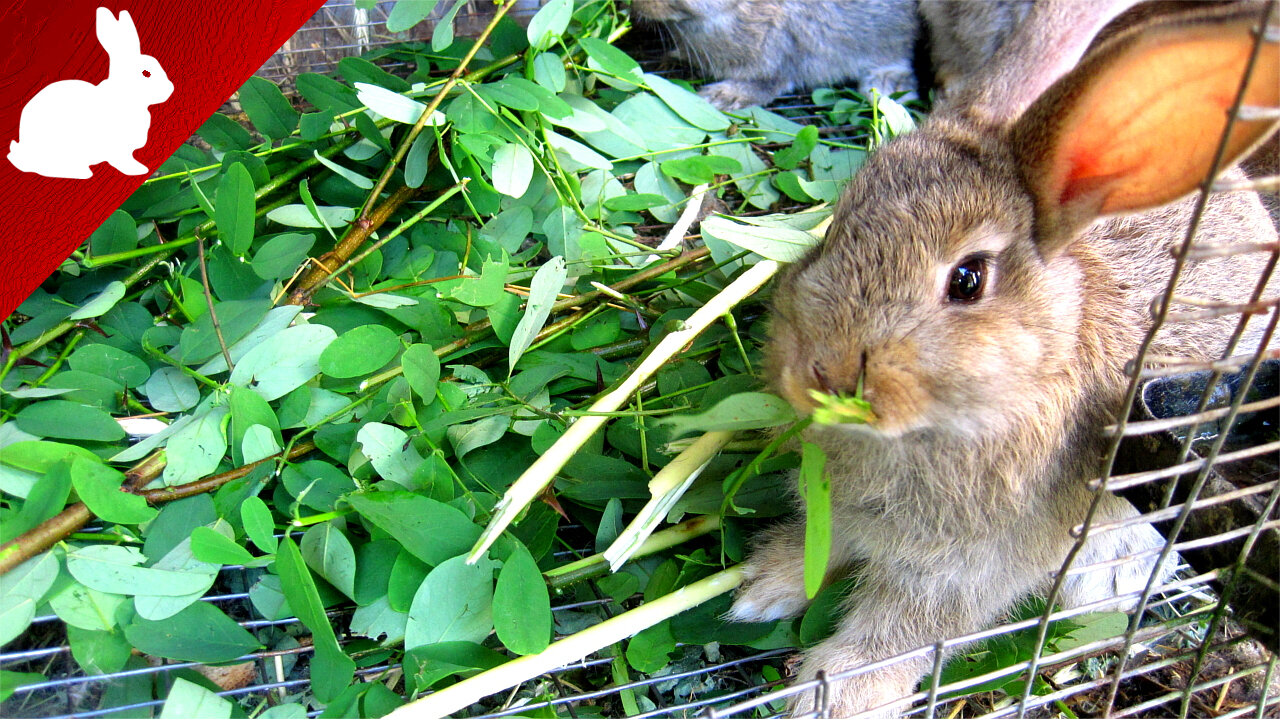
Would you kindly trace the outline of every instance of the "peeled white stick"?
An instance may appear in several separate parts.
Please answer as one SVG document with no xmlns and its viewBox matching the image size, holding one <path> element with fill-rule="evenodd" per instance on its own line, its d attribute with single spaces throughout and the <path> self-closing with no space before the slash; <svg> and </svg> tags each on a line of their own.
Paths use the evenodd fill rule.
<svg viewBox="0 0 1280 720">
<path fill-rule="evenodd" d="M 683 241 L 685 235 L 701 211 L 709 185 L 704 183 L 696 186 L 691 191 L 687 205 L 677 220 L 661 243 L 654 248 L 659 252 L 668 251 L 680 246 Z M 656 254 L 647 256 L 644 261 L 646 265 L 660 259 Z"/>
<path fill-rule="evenodd" d="M 658 472 L 649 483 L 651 498 L 603 554 L 610 564 L 610 569 L 614 572 L 629 560 L 656 528 L 676 502 L 716 455 L 734 436 L 734 431 L 713 431 L 702 435 Z"/>
<path fill-rule="evenodd" d="M 603 414 L 580 417 L 568 427 L 565 433 L 516 480 L 495 507 L 495 513 L 466 560 L 470 564 L 475 563 L 525 507 L 536 498 L 574 454 L 609 418 L 603 413 L 612 413 L 628 401 L 645 381 L 713 323 L 744 299 L 756 291 L 779 270 L 779 262 L 765 259 L 747 270 L 687 319 L 681 328 L 666 335 L 618 387 L 601 398 L 589 408 L 589 412 Z"/>
<path fill-rule="evenodd" d="M 403 720 L 411 718 L 442 718 L 467 707 L 486 696 L 514 687 L 528 680 L 578 661 L 599 650 L 629 637 L 679 613 L 736 588 L 745 578 L 739 564 L 553 643 L 540 653 L 521 657 L 402 706 L 385 717 Z"/>
</svg>

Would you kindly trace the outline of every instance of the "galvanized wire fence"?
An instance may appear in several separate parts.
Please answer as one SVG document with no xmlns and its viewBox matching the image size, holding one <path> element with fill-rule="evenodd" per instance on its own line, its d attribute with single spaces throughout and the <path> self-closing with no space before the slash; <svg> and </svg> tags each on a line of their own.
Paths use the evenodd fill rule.
<svg viewBox="0 0 1280 720">
<path fill-rule="evenodd" d="M 479 34 L 492 17 L 497 6 L 490 0 L 448 0 L 438 3 L 427 20 L 405 31 L 388 32 L 386 23 L 395 2 L 391 0 L 378 2 L 368 9 L 364 9 L 354 0 L 328 0 L 323 7 L 294 34 L 256 74 L 275 82 L 287 91 L 300 73 L 331 73 L 343 58 L 358 56 L 406 43 L 426 43 L 430 41 L 437 21 L 452 11 L 456 1 L 460 4 L 453 19 L 454 32 L 457 37 L 473 37 Z M 521 0 L 507 13 L 515 21 L 526 23 L 541 4 L 543 0 Z M 406 74 L 416 69 L 397 62 L 384 60 L 382 64 L 390 71 L 402 70 Z"/>
<path fill-rule="evenodd" d="M 798 684 L 777 675 L 794 651 L 723 648 L 719 660 L 676 665 L 666 674 L 595 688 L 579 687 L 571 678 L 576 671 L 606 668 L 615 658 L 601 655 L 561 669 L 475 711 L 491 718 L 545 711 L 575 717 L 576 710 L 622 715 L 621 692 L 641 692 L 658 706 L 638 717 L 775 717 L 784 714 L 786 697 L 812 692 L 816 716 L 826 715 L 829 684 L 914 658 L 931 658 L 932 674 L 910 698 L 909 715 L 923 717 L 1105 716 L 1126 717 L 1280 717 L 1280 672 L 1275 655 L 1280 635 L 1280 511 L 1277 349 L 1205 363 L 1154 363 L 1139 355 L 1131 364 L 1130 409 L 1113 429 L 1107 472 L 1093 485 L 1097 493 L 1121 493 L 1143 511 L 1139 517 L 1104 525 L 1082 517 L 1076 546 L 1060 573 L 1060 578 L 1125 562 L 1145 562 L 1154 553 L 1179 565 L 1170 579 L 1156 573 L 1143 591 L 1130 596 L 1137 606 L 1126 628 L 1104 638 L 1059 651 L 1052 645 L 1051 625 L 1081 618 L 1098 607 L 1055 610 L 1052 594 L 1040 613 L 841 673 Z M 43 672 L 50 680 L 23 688 L 4 705 L 7 716 L 130 717 L 155 715 L 164 701 L 124 704 L 112 700 L 118 689 L 131 682 L 163 686 L 180 674 L 208 670 L 197 664 L 136 660 L 119 673 L 87 675 L 73 657 L 60 619 L 51 615 L 33 621 L 25 648 L 0 653 L 0 669 Z M 248 598 L 257 570 L 226 566 L 219 579 L 220 594 L 205 597 L 263 640 L 268 649 L 237 659 L 245 679 L 220 693 L 251 709 L 307 688 L 312 647 L 273 629 L 298 625 L 297 618 L 261 619 Z M 394 37 L 379 29 L 392 2 L 361 12 L 351 0 L 332 0 L 260 73 L 284 81 L 300 72 L 330 72 L 339 59 L 383 44 L 422 37 Z M 1168 539 L 1164 547 L 1085 567 L 1071 564 L 1087 536 L 1146 521 L 1155 524 Z M 959 681 L 943 682 L 944 656 L 962 654 L 1011 637 L 1031 652 Z M 1271 254 L 1248 307 L 1202 306 L 1204 312 L 1229 313 L 1268 313 L 1264 349 L 1275 333 L 1277 298 L 1263 294 L 1280 254 L 1280 247 L 1273 244 L 1235 249 Z M 349 639 L 342 641 L 359 662 L 358 677 L 395 686 L 401 674 L 387 651 Z M 822 112 L 803 94 L 781 97 L 772 107 L 804 123 Z M 1224 251 L 1195 241 L 1195 221 L 1178 253 L 1189 263 Z M 483 27 L 487 0 L 474 0 L 459 11 L 459 34 L 466 34 L 469 21 Z M 1280 178 L 1259 178 L 1246 185 L 1215 183 L 1214 191 L 1272 190 Z M 1152 337 L 1166 324 L 1187 320 L 1166 302 L 1157 307 Z M 557 605 L 556 616 L 610 603 L 598 600 Z M 1234 115 L 1274 116 L 1280 108 L 1235 108 Z M 1260 41 L 1280 43 L 1280 29 L 1273 17 Z M 352 612 L 350 608 L 329 611 L 334 625 L 342 628 Z M 823 129 L 826 137 L 848 129 Z M 1175 274 L 1165 295 L 1178 285 Z"/>
</svg>

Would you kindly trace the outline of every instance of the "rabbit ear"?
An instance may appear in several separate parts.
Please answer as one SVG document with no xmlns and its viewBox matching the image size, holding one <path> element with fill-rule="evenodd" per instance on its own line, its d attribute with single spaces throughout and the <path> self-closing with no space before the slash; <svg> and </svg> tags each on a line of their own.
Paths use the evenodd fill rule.
<svg viewBox="0 0 1280 720">
<path fill-rule="evenodd" d="M 118 21 L 106 7 L 98 7 L 96 14 L 96 30 L 98 39 L 103 48 L 107 50 L 109 56 L 124 56 L 140 54 L 140 43 L 136 28 L 128 11 L 121 11 Z"/>
<path fill-rule="evenodd" d="M 1133 29 L 1098 48 L 1036 101 L 1011 128 L 1011 142 L 1036 204 L 1037 240 L 1043 253 L 1050 256 L 1065 247 L 1082 228 L 1100 216 L 1141 211 L 1172 202 L 1198 187 L 1213 166 L 1217 147 L 1253 49 L 1262 14 L 1253 8 L 1242 11 L 1237 8 L 1168 18 Z M 1242 104 L 1272 107 L 1280 104 L 1280 45 L 1263 42 Z M 1236 120 L 1220 165 L 1225 168 L 1267 136 L 1275 119 Z"/>
</svg>

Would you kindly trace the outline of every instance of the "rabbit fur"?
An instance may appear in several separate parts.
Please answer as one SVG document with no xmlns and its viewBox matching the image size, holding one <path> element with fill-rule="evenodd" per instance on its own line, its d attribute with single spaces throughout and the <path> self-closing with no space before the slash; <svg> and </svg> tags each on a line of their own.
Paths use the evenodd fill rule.
<svg viewBox="0 0 1280 720">
<path fill-rule="evenodd" d="M 107 8 L 99 7 L 96 16 L 96 36 L 109 57 L 109 76 L 96 85 L 78 80 L 62 80 L 43 87 L 24 107 L 20 116 L 19 140 L 11 142 L 8 158 L 18 169 L 50 177 L 71 178 L 88 178 L 92 176 L 91 166 L 105 161 L 126 175 L 148 174 L 149 169 L 133 157 L 133 152 L 146 145 L 151 121 L 148 107 L 168 100 L 174 88 L 157 59 L 141 53 L 138 33 L 128 11 L 121 11 L 117 20 Z"/>
<path fill-rule="evenodd" d="M 950 93 L 958 91 L 968 79 L 978 75 L 1026 16 L 1034 0 L 919 0 L 919 16 L 928 30 L 936 83 Z"/>
<path fill-rule="evenodd" d="M 943 107 L 918 131 L 895 140 L 871 155 L 843 193 L 825 242 L 781 275 L 775 293 L 766 368 L 777 392 L 804 413 L 814 406 L 808 390 L 852 393 L 859 384 L 878 419 L 869 425 L 812 426 L 805 434 L 828 454 L 833 538 L 827 580 L 850 574 L 856 579 L 835 634 L 803 655 L 800 680 L 838 673 L 988 627 L 1028 594 L 1044 593 L 1075 541 L 1070 530 L 1081 522 L 1095 496 L 1086 481 L 1099 475 L 1108 440 L 1101 429 L 1117 420 L 1128 382 L 1125 369 L 1151 325 L 1151 299 L 1165 288 L 1173 263 L 1169 250 L 1184 237 L 1195 199 L 1168 204 L 1200 183 L 1208 166 L 1178 166 L 1219 131 L 1182 138 L 1151 135 L 1176 126 L 1158 112 L 1130 117 L 1117 112 L 1133 100 L 1105 95 L 1132 86 L 1146 99 L 1151 84 L 1118 75 L 1155 52 L 1145 43 L 1192 32 L 1223 34 L 1221 13 L 1138 28 L 1102 46 L 1059 83 L 1051 82 L 1082 53 L 1096 27 L 1078 26 L 1073 47 L 1016 83 L 1016 73 L 995 68 L 992 78 L 1017 92 L 975 87 L 964 102 Z M 766 531 L 747 560 L 746 581 L 729 614 L 751 622 L 793 616 L 805 608 L 803 518 Z M 933 663 L 930 656 L 917 657 L 834 681 L 827 692 L 831 716 L 895 713 Z M 1153 572 L 1153 552 L 1123 564 L 1070 575 L 1056 601 L 1065 606 L 1125 609 Z M 1276 232 L 1254 193 L 1230 193 L 1211 198 L 1199 234 L 1202 243 L 1276 242 Z M 1255 253 L 1194 263 L 1185 270 L 1177 294 L 1234 301 L 1248 299 L 1268 257 Z M 1210 359 L 1224 350 L 1236 317 L 1167 325 L 1151 348 L 1152 355 Z M 1148 524 L 1140 522 L 1088 537 L 1075 568 L 1161 547 L 1164 539 Z M 988 259 L 986 291 L 972 303 L 949 303 L 948 282 L 958 264 L 977 253 Z M 1156 149 L 1135 155 L 1128 144 L 1113 153 L 1106 144 L 1123 135 L 1090 110 L 1103 107 Z M 1250 104 L 1280 104 L 1275 56 L 1251 87 Z M 1119 497 L 1103 495 L 1092 525 L 1135 517 L 1137 510 Z M 1144 157 L 1154 179 L 1109 172 L 1112 158 Z M 1231 152 L 1236 158 L 1265 134 L 1266 124 L 1252 123 Z M 1245 343 L 1259 343 L 1270 317 L 1254 316 Z M 1063 159 L 1102 162 L 1100 181 Z M 792 697 L 792 713 L 813 712 L 811 692 Z M 1138 185 L 1162 188 L 1166 196 L 1130 198 Z M 1223 108 L 1213 105 L 1204 115 L 1206 126 L 1221 122 Z M 1230 15 L 1236 37 L 1253 21 Z M 1095 124 L 1101 147 L 1082 145 Z M 1167 86 L 1182 89 L 1194 84 L 1173 79 Z M 1202 60 L 1186 71 L 1199 77 Z"/>
<path fill-rule="evenodd" d="M 916 91 L 912 62 L 918 23 L 914 0 L 632 0 L 633 17 L 658 24 L 673 37 L 679 55 L 702 71 L 720 80 L 703 88 L 700 94 L 724 111 L 755 105 L 763 105 L 792 89 L 854 78 L 863 90 L 873 87 L 885 94 Z"/>
</svg>

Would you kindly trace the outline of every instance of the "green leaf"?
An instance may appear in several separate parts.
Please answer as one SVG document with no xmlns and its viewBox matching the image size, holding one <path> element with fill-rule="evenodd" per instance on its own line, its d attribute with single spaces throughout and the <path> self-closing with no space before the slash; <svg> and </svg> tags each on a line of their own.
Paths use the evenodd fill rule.
<svg viewBox="0 0 1280 720">
<path fill-rule="evenodd" d="M 319 206 L 315 208 L 321 219 L 317 218 L 305 204 L 290 204 L 273 209 L 266 214 L 270 220 L 287 226 L 307 228 L 340 227 L 350 224 L 355 218 L 358 208 L 348 207 Z"/>
<path fill-rule="evenodd" d="M 89 345 L 83 345 L 71 354 L 67 362 L 73 369 L 105 377 L 127 387 L 137 387 L 146 382 L 152 372 L 145 361 L 121 349 L 101 343 L 94 343 Z"/>
<path fill-rule="evenodd" d="M 103 631 L 112 631 L 116 626 L 116 613 L 128 599 L 123 595 L 101 592 L 73 582 L 65 585 L 48 599 L 50 607 L 66 624 L 88 630 Z"/>
<path fill-rule="evenodd" d="M 730 121 L 726 115 L 701 97 L 660 76 L 650 73 L 643 73 L 644 83 L 665 103 L 682 118 L 698 128 L 714 132 L 724 130 L 729 127 Z"/>
<path fill-rule="evenodd" d="M 263 646 L 252 635 L 212 604 L 204 602 L 196 602 L 170 618 L 160 621 L 155 621 L 138 618 L 124 629 L 125 637 L 141 652 L 159 657 L 188 662 L 213 663 L 230 661 Z"/>
<path fill-rule="evenodd" d="M 125 431 L 109 414 L 97 408 L 65 400 L 53 399 L 31 404 L 19 411 L 15 418 L 18 428 L 25 432 L 41 437 L 108 442 L 119 440 L 125 436 Z"/>
<path fill-rule="evenodd" d="M 357 95 L 360 101 L 380 115 L 404 124 L 415 125 L 421 117 L 427 106 L 401 94 L 380 86 L 361 82 L 354 83 L 358 91 Z M 437 126 L 445 123 L 445 115 L 436 110 L 427 121 L 427 126 Z"/>
<path fill-rule="evenodd" d="M 309 102 L 318 108 L 323 108 L 331 115 L 356 110 L 361 106 L 353 89 L 327 76 L 314 73 L 301 73 L 296 78 L 296 89 Z M 332 117 L 325 119 L 326 128 Z"/>
<path fill-rule="evenodd" d="M 157 510 L 149 506 L 143 497 L 121 490 L 125 480 L 124 474 L 101 463 L 75 457 L 71 462 L 70 471 L 74 488 L 80 499 L 94 515 L 106 522 L 126 524 L 138 524 L 149 522 L 158 514 Z"/>
<path fill-rule="evenodd" d="M 85 630 L 72 625 L 67 625 L 67 637 L 72 654 L 76 661 L 87 674 L 109 674 L 118 672 L 125 667 L 133 648 L 120 631 Z"/>
<path fill-rule="evenodd" d="M 271 512 L 264 501 L 256 495 L 246 499 L 241 506 L 241 516 L 245 531 L 252 542 L 263 552 L 274 554 L 277 549 L 277 541 L 274 535 L 275 527 Z"/>
<path fill-rule="evenodd" d="M 405 167 L 404 171 L 405 183 L 408 187 L 417 188 L 421 186 L 430 168 L 430 159 L 431 151 L 435 148 L 433 134 L 423 132 L 415 138 L 405 161 Z"/>
<path fill-rule="evenodd" d="M 112 281 L 97 295 L 87 301 L 78 309 L 68 316 L 67 320 L 82 320 L 99 317 L 111 310 L 124 296 L 127 288 L 121 281 Z"/>
<path fill-rule="evenodd" d="M 530 293 L 526 308 L 512 336 L 508 354 L 509 366 L 509 378 L 520 358 L 532 344 L 537 335 L 543 328 L 567 276 L 567 267 L 564 257 L 556 256 L 541 266 L 535 274 L 530 285 Z"/>
<path fill-rule="evenodd" d="M 799 638 L 803 647 L 811 647 L 830 636 L 838 626 L 844 611 L 844 602 L 853 586 L 852 579 L 843 579 L 833 582 L 819 591 L 801 620 L 799 632 Z"/>
<path fill-rule="evenodd" d="M 546 142 L 553 148 L 564 155 L 565 159 L 571 160 L 579 166 L 605 170 L 612 170 L 613 164 L 608 159 L 581 143 L 549 130 L 545 130 Z"/>
<path fill-rule="evenodd" d="M 205 139 L 211 146 L 220 151 L 225 152 L 250 149 L 255 143 L 249 131 L 236 121 L 220 113 L 214 113 L 195 133 Z"/>
<path fill-rule="evenodd" d="M 422 400 L 425 405 L 430 405 L 436 400 L 436 390 L 441 370 L 441 365 L 438 357 L 430 345 L 422 344 L 415 344 L 408 347 L 402 355 L 401 360 L 404 376 L 410 387 Z"/>
<path fill-rule="evenodd" d="M 773 158 L 775 166 L 784 169 L 794 169 L 812 153 L 817 144 L 819 133 L 816 125 L 807 125 L 797 133 L 796 137 L 792 144 L 776 152 Z"/>
<path fill-rule="evenodd" d="M 347 56 L 338 61 L 338 70 L 347 81 L 353 85 L 359 82 L 380 86 L 398 93 L 411 91 L 411 86 L 408 81 L 389 72 L 370 60 L 360 56 Z"/>
<path fill-rule="evenodd" d="M 403 642 L 404 635 L 408 620 L 408 613 L 395 610 L 390 607 L 388 596 L 384 594 L 371 602 L 359 606 L 352 615 L 349 627 L 352 633 L 380 641 L 383 645 Z"/>
<path fill-rule="evenodd" d="M 99 458 L 87 449 L 74 445 L 48 441 L 21 441 L 5 446 L 0 454 L 0 463 L 42 475 L 60 461 L 75 458 L 81 458 L 101 462 Z"/>
<path fill-rule="evenodd" d="M 526 191 L 533 174 L 534 162 L 532 154 L 522 145 L 515 143 L 506 143 L 495 151 L 491 175 L 494 188 L 499 192 L 514 198 L 520 198 Z"/>
<path fill-rule="evenodd" d="M 825 471 L 826 455 L 818 445 L 802 440 L 802 461 L 799 473 L 800 493 L 804 501 L 805 509 L 804 578 L 806 597 L 813 599 L 823 584 L 829 562 L 832 540 L 830 485 L 830 475 Z"/>
<path fill-rule="evenodd" d="M 458 282 L 449 293 L 450 297 L 465 304 L 477 307 L 486 307 L 499 301 L 503 295 L 506 277 L 509 271 L 509 263 L 504 260 L 484 260 L 480 276 L 467 278 Z"/>
<path fill-rule="evenodd" d="M 458 424 L 449 426 L 447 430 L 447 436 L 454 449 L 455 455 L 460 459 L 468 453 L 477 448 L 496 442 L 506 433 L 510 423 L 509 417 L 502 415 L 494 415 L 469 424 Z"/>
<path fill-rule="evenodd" d="M 239 91 L 239 99 L 242 107 L 260 133 L 274 140 L 282 140 L 288 137 L 297 127 L 299 115 L 275 84 L 263 78 L 255 76 L 249 78 Z"/>
<path fill-rule="evenodd" d="M 820 242 L 820 238 L 805 230 L 778 226 L 764 227 L 737 222 L 723 216 L 713 215 L 703 220 L 701 227 L 703 233 L 710 235 L 715 239 L 749 250 L 763 257 L 785 263 L 796 262 Z"/>
<path fill-rule="evenodd" d="M 331 377 L 344 378 L 358 377 L 374 372 L 390 362 L 400 348 L 399 338 L 392 330 L 380 325 L 362 325 L 342 334 L 326 347 L 319 357 L 319 365 L 322 372 Z"/>
<path fill-rule="evenodd" d="M 163 472 L 163 479 L 166 485 L 178 485 L 194 481 L 214 472 L 226 452 L 227 444 L 223 422 L 229 411 L 226 407 L 217 407 L 196 416 L 189 416 L 191 421 L 174 432 L 168 439 L 166 446 L 167 463 Z"/>
<path fill-rule="evenodd" d="M 400 542 L 405 549 L 423 562 L 433 566 L 469 550 L 480 535 L 480 528 L 469 520 L 460 510 L 435 500 L 408 491 L 358 493 L 348 496 L 349 503 L 362 516 Z"/>
<path fill-rule="evenodd" d="M 192 550 L 192 539 L 186 536 L 153 565 L 154 569 L 186 573 L 204 577 L 201 588 L 184 595 L 174 596 L 137 594 L 134 599 L 134 605 L 139 616 L 149 620 L 163 620 L 176 614 L 201 598 L 213 584 L 221 568 L 220 564 L 205 562 L 195 556 Z M 232 531 L 228 523 L 222 519 L 213 522 L 213 530 L 207 527 L 197 527 L 192 530 L 211 531 L 229 542 Z"/>
<path fill-rule="evenodd" d="M 552 620 L 548 590 L 541 573 L 529 552 L 522 543 L 514 541 L 513 550 L 506 560 L 499 574 L 493 598 L 493 620 L 496 633 L 508 650 L 520 655 L 536 654 L 547 648 L 551 636 Z"/>
<path fill-rule="evenodd" d="M 473 670 L 486 670 L 508 662 L 509 658 L 505 655 L 475 643 L 459 641 L 453 641 L 421 646 L 408 651 L 405 656 L 404 666 L 407 683 L 420 692 L 430 687 L 443 678 Z"/>
<path fill-rule="evenodd" d="M 200 399 L 199 390 L 194 379 L 175 367 L 161 367 L 155 372 L 142 388 L 152 409 L 163 412 L 180 412 L 195 407 Z"/>
<path fill-rule="evenodd" d="M 115 210 L 90 237 L 89 246 L 92 255 L 97 256 L 132 250 L 138 246 L 137 227 L 131 215 L 123 210 Z M 224 116 L 216 115 L 212 117 L 222 117 L 226 120 Z"/>
<path fill-rule="evenodd" d="M 354 676 L 355 662 L 343 652 L 338 644 L 333 628 L 326 614 L 314 581 L 311 576 L 298 549 L 286 533 L 280 544 L 275 567 L 280 575 L 282 588 L 291 608 L 296 615 L 312 632 L 316 652 L 312 667 L 312 682 L 316 697 L 324 703 L 335 698 L 350 685 Z"/>
<path fill-rule="evenodd" d="M 213 692 L 180 677 L 175 679 L 159 715 L 161 720 L 186 718 L 220 720 L 233 717 L 233 703 Z"/>
<path fill-rule="evenodd" d="M 398 0 L 393 7 L 386 20 L 386 28 L 388 32 L 395 33 L 403 32 L 412 28 L 431 14 L 439 0 Z"/>
<path fill-rule="evenodd" d="M 356 557 L 350 542 L 330 521 L 313 526 L 307 530 L 300 542 L 300 552 L 309 567 L 335 587 L 351 598 L 355 596 Z"/>
<path fill-rule="evenodd" d="M 242 565 L 252 563 L 255 559 L 251 553 L 231 539 L 207 527 L 197 527 L 192 531 L 190 548 L 194 556 L 203 562 L 219 565 Z"/>
<path fill-rule="evenodd" d="M 8 700 L 16 691 L 24 686 L 45 682 L 48 678 L 44 674 L 36 673 L 17 672 L 6 670 L 0 670 L 0 703 Z"/>
<path fill-rule="evenodd" d="M 532 50 L 536 52 L 544 50 L 550 47 L 564 34 L 572 17 L 573 11 L 573 0 L 548 0 L 531 19 L 527 28 L 527 38 Z"/>
<path fill-rule="evenodd" d="M 439 52 L 449 47 L 454 42 L 454 25 L 456 14 L 468 0 L 455 0 L 453 6 L 436 22 L 431 39 L 431 47 L 434 52 Z"/>
<path fill-rule="evenodd" d="M 671 633 L 669 620 L 665 620 L 638 633 L 627 641 L 626 656 L 628 662 L 636 671 L 644 673 L 654 673 L 671 663 L 669 653 L 674 652 L 676 648 L 676 642 Z"/>
<path fill-rule="evenodd" d="M 18 637 L 30 624 L 35 614 L 35 610 L 45 594 L 52 586 L 59 572 L 59 563 L 51 551 L 46 551 L 21 563 L 0 577 L 0 645 L 5 644 Z"/>
<path fill-rule="evenodd" d="M 102 592 L 129 595 L 144 593 L 150 595 L 177 596 L 200 592 L 207 588 L 204 577 L 196 574 L 142 567 L 145 558 L 136 548 L 108 545 L 92 545 L 69 550 L 66 555 L 67 569 L 74 578 L 88 587 Z"/>
<path fill-rule="evenodd" d="M 255 274 L 265 280 L 281 279 L 290 276 L 307 255 L 314 244 L 315 238 L 312 234 L 292 233 L 282 233 L 271 236 L 259 247 L 252 260 L 252 266 Z"/>
<path fill-rule="evenodd" d="M 657 423 L 669 427 L 673 438 L 697 431 L 705 432 L 714 431 L 756 429 L 787 424 L 797 419 L 794 411 L 786 401 L 768 393 L 749 392 L 732 395 L 722 400 L 709 410 L 695 415 L 680 415 L 662 418 Z"/>
<path fill-rule="evenodd" d="M 740 162 L 732 158 L 716 155 L 702 155 L 664 161 L 660 163 L 661 170 L 669 176 L 692 185 L 704 184 L 712 182 L 716 175 L 731 174 L 740 171 L 742 167 Z"/>
<path fill-rule="evenodd" d="M 589 57 L 588 65 L 618 78 L 630 81 L 636 85 L 641 83 L 643 74 L 638 63 L 623 51 L 601 39 L 593 37 L 583 37 L 578 40 Z"/>
<path fill-rule="evenodd" d="M 233 163 L 223 175 L 219 183 L 214 219 L 222 239 L 236 256 L 243 256 L 248 250 L 254 238 L 254 229 L 256 205 L 254 184 L 247 169 L 240 163 Z"/>
<path fill-rule="evenodd" d="M 408 488 L 412 488 L 414 471 L 422 463 L 422 458 L 411 444 L 408 435 L 401 429 L 387 424 L 372 422 L 361 427 L 356 436 L 356 441 L 360 444 L 362 452 L 368 457 L 375 470 L 384 478 Z"/>
<path fill-rule="evenodd" d="M 567 83 L 567 76 L 562 58 L 555 52 L 543 52 L 535 56 L 533 61 L 534 73 L 534 80 L 541 86 L 554 93 L 559 93 L 565 90 Z M 554 3 L 549 2 L 548 6 Z M 530 27 L 532 33 L 532 23 Z"/>
<path fill-rule="evenodd" d="M 431 571 L 415 595 L 409 611 L 409 620 L 405 633 L 405 649 L 411 649 L 424 645 L 452 641 L 481 642 L 493 628 L 492 609 L 494 563 L 485 555 L 473 565 L 468 565 L 464 556 L 460 555 L 444 561 Z"/>
<path fill-rule="evenodd" d="M 617 196 L 604 201 L 604 207 L 610 210 L 623 211 L 638 211 L 669 204 L 669 200 L 661 195 L 640 193 Z"/>
<path fill-rule="evenodd" d="M 326 325 L 299 325 L 287 328 L 264 340 L 246 353 L 235 366 L 229 380 L 230 384 L 250 387 L 269 401 L 277 399 L 304 384 L 320 373 L 319 359 L 325 348 L 335 340 L 337 334 Z"/>
<path fill-rule="evenodd" d="M 349 182 L 357 188 L 365 190 L 371 189 L 375 183 L 371 180 L 354 171 L 340 165 L 319 154 L 319 152 L 313 150 L 313 155 L 321 164 Z"/>
</svg>

